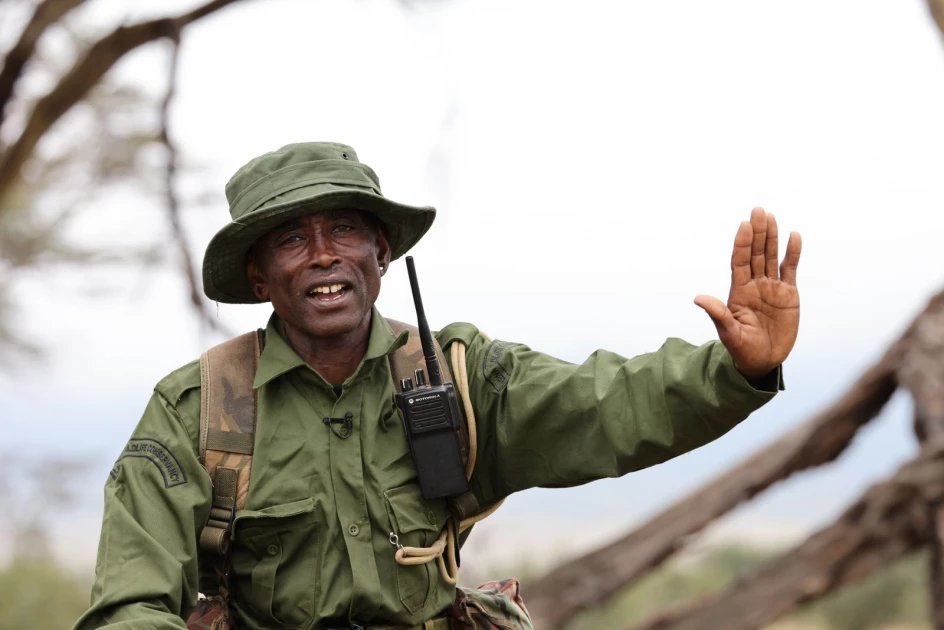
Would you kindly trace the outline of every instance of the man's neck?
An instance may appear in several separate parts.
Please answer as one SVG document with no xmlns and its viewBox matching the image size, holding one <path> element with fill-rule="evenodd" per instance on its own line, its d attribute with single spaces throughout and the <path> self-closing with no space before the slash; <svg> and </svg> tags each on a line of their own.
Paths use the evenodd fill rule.
<svg viewBox="0 0 944 630">
<path fill-rule="evenodd" d="M 357 329 L 345 334 L 327 337 L 311 337 L 286 324 L 285 331 L 287 340 L 291 346 L 307 364 L 332 385 L 340 385 L 353 375 L 366 354 L 370 338 L 371 326 L 371 315 L 369 314 Z"/>
</svg>

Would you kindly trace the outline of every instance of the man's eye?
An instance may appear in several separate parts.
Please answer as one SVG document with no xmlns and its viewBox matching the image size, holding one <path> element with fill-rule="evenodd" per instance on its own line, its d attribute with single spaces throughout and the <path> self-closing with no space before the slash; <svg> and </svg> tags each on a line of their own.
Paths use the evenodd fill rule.
<svg viewBox="0 0 944 630">
<path fill-rule="evenodd" d="M 334 231 L 343 233 L 352 231 L 356 229 L 355 226 L 350 225 L 346 224 L 339 225 L 335 226 Z"/>
<path fill-rule="evenodd" d="M 297 242 L 301 240 L 301 236 L 297 234 L 291 234 L 283 237 L 280 241 L 279 245 L 286 245 L 291 244 Z"/>
</svg>

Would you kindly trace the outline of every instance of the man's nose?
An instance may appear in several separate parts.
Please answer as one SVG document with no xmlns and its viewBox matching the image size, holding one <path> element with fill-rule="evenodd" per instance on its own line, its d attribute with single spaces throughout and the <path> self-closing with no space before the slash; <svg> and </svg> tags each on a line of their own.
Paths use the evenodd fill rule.
<svg viewBox="0 0 944 630">
<path fill-rule="evenodd" d="M 341 261 L 335 249 L 331 245 L 330 240 L 319 238 L 315 238 L 310 241 L 310 250 L 309 254 L 310 264 L 313 267 L 328 268 Z"/>
</svg>

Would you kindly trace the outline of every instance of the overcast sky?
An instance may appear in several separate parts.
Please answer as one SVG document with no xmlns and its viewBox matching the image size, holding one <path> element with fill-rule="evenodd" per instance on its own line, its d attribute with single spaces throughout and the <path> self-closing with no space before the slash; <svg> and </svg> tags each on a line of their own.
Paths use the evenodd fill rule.
<svg viewBox="0 0 944 630">
<path fill-rule="evenodd" d="M 922 0 L 657 2 L 458 0 L 418 3 L 412 11 L 390 0 L 245 1 L 189 29 L 185 35 L 172 133 L 189 161 L 204 168 L 183 187 L 216 192 L 213 206 L 187 214 L 196 259 L 228 216 L 222 187 L 234 170 L 253 157 L 289 142 L 327 140 L 349 143 L 379 173 L 385 194 L 403 202 L 438 206 L 437 224 L 414 250 L 428 315 L 435 329 L 453 321 L 471 321 L 490 334 L 577 362 L 601 347 L 630 356 L 655 349 L 670 335 L 698 343 L 714 338 L 714 327 L 692 301 L 698 293 L 727 294 L 731 244 L 738 225 L 756 204 L 776 213 L 782 231 L 800 230 L 805 245 L 799 272 L 802 312 L 800 338 L 785 368 L 787 390 L 721 441 L 655 469 L 569 491 L 535 491 L 514 497 L 472 539 L 483 554 L 511 541 L 530 554 L 553 541 L 555 553 L 592 545 L 653 514 L 834 400 L 899 332 L 943 281 L 940 240 L 944 222 L 944 47 Z M 50 360 L 0 384 L 4 444 L 24 453 L 85 455 L 97 463 L 74 527 L 59 537 L 78 566 L 94 557 L 104 476 L 136 423 L 155 382 L 220 338 L 202 333 L 188 311 L 184 288 L 170 272 L 130 270 L 118 273 L 55 274 L 26 280 L 17 287 L 23 335 L 50 347 Z M 794 535 L 829 521 L 870 482 L 890 473 L 913 452 L 907 397 L 900 397 L 837 465 L 780 486 L 723 526 L 762 539 Z M 127 192 L 109 197 L 75 229 L 83 239 L 134 240 L 168 231 L 153 204 Z M 162 87 L 168 48 L 156 44 L 124 61 L 117 72 L 157 93 Z M 413 320 L 404 265 L 397 261 L 387 274 L 379 306 L 388 317 Z M 265 324 L 268 308 L 218 305 L 219 319 L 237 332 Z M 81 16 L 89 25 L 125 17 L 125 3 L 109 0 Z M 161 12 L 194 2 L 154 2 Z M 501 529 L 527 533 L 520 540 L 503 536 Z M 88 289 L 110 291 L 91 301 Z"/>
</svg>

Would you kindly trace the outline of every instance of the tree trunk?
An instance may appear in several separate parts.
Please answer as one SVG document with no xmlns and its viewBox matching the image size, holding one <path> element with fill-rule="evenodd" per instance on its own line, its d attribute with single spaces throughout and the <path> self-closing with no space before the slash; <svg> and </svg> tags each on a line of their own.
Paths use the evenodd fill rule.
<svg viewBox="0 0 944 630">
<path fill-rule="evenodd" d="M 719 595 L 711 597 L 681 611 L 655 617 L 633 630 L 703 630 L 708 629 L 755 630 L 773 622 L 805 603 L 859 580 L 927 543 L 935 535 L 927 507 L 928 503 L 944 501 L 944 440 L 938 439 L 928 445 L 916 459 L 904 465 L 890 480 L 874 485 L 831 526 L 818 533 L 783 557 L 739 581 Z"/>
<path fill-rule="evenodd" d="M 936 313 L 922 319 L 914 331 L 914 342 L 909 348 L 898 371 L 899 382 L 913 394 L 915 411 L 915 431 L 920 441 L 937 440 L 944 438 L 944 313 Z M 930 586 L 931 618 L 935 630 L 944 630 L 944 503 L 936 502 L 928 505 L 928 514 L 933 524 L 933 534 L 930 544 Z"/>
</svg>

